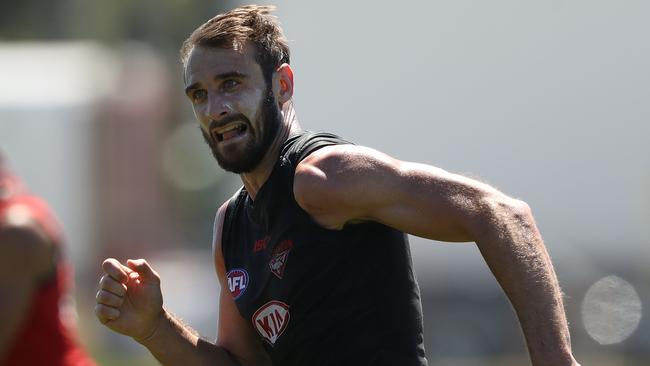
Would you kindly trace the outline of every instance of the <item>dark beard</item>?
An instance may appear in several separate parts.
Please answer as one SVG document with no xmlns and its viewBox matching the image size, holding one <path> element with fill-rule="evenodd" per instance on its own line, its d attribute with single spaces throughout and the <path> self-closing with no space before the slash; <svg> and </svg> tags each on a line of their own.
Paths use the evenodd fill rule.
<svg viewBox="0 0 650 366">
<path fill-rule="evenodd" d="M 248 173 L 257 167 L 267 152 L 276 136 L 282 121 L 282 117 L 276 104 L 274 96 L 270 86 L 267 90 L 267 95 L 260 103 L 260 115 L 258 116 L 257 127 L 263 126 L 262 135 L 262 140 L 256 145 L 255 135 L 247 144 L 245 148 L 246 154 L 240 159 L 227 159 L 218 152 L 216 145 L 212 138 L 201 128 L 201 131 L 205 141 L 211 149 L 213 155 L 222 169 L 237 174 Z M 237 117 L 244 120 L 248 123 L 249 133 L 253 134 L 252 125 L 248 119 L 243 116 Z"/>
</svg>

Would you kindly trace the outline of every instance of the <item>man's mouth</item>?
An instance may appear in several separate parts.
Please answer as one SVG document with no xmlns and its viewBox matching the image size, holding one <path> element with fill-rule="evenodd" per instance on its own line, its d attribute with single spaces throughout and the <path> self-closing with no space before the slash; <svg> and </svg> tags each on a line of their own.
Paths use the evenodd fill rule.
<svg viewBox="0 0 650 366">
<path fill-rule="evenodd" d="M 243 122 L 235 122 L 222 127 L 217 128 L 217 127 L 211 129 L 210 132 L 214 140 L 219 142 L 226 141 L 239 136 L 243 135 L 247 130 L 247 124 Z"/>
</svg>

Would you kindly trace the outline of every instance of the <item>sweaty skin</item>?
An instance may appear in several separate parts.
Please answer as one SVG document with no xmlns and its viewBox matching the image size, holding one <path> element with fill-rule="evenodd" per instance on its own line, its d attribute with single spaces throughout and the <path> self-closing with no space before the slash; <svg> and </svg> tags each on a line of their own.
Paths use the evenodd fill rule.
<svg viewBox="0 0 650 366">
<path fill-rule="evenodd" d="M 351 222 L 364 221 L 376 221 L 414 235 L 435 240 L 455 242 L 475 242 L 489 267 L 515 308 L 525 335 L 533 365 L 570 365 L 575 362 L 571 354 L 570 339 L 559 287 L 551 262 L 533 218 L 530 208 L 523 202 L 508 197 L 488 185 L 423 164 L 399 161 L 377 151 L 364 147 L 344 145 L 323 148 L 306 158 L 296 169 L 294 184 L 294 194 L 298 203 L 322 226 L 336 230 Z"/>
<path fill-rule="evenodd" d="M 321 149 L 303 160 L 296 168 L 293 190 L 297 202 L 318 223 L 326 228 L 336 230 L 348 224 L 364 221 L 376 221 L 414 235 L 438 240 L 476 243 L 486 262 L 514 306 L 522 326 L 533 365 L 538 366 L 578 365 L 572 356 L 568 329 L 559 286 L 548 255 L 529 208 L 525 203 L 511 198 L 487 185 L 428 165 L 399 161 L 375 150 L 357 146 L 339 145 Z M 97 298 L 96 315 L 109 328 L 132 337 L 148 348 L 161 363 L 167 365 L 270 365 L 270 361 L 249 322 L 241 317 L 227 288 L 220 240 L 225 204 L 218 211 L 215 227 L 216 239 L 214 244 L 215 268 L 222 288 L 216 342 L 203 340 L 163 308 L 159 275 L 143 260 L 130 260 L 124 265 L 113 259 L 106 260 Z M 210 125 L 240 114 L 251 122 L 245 132 L 225 141 L 216 141 L 216 152 L 233 161 L 244 158 L 250 143 L 258 143 L 265 126 L 257 117 L 265 83 L 260 67 L 255 61 L 255 47 L 248 42 L 241 50 L 196 47 L 191 51 L 185 72 L 186 91 L 202 130 L 212 136 Z M 252 199 L 270 175 L 278 157 L 280 148 L 291 132 L 299 129 L 291 101 L 293 93 L 293 73 L 289 65 L 283 64 L 276 69 L 271 79 L 271 89 L 282 116 L 280 128 L 265 155 L 255 168 L 239 176 Z M 132 272 L 138 272 L 139 284 L 129 278 Z M 227 122 L 218 128 L 227 128 Z"/>
</svg>

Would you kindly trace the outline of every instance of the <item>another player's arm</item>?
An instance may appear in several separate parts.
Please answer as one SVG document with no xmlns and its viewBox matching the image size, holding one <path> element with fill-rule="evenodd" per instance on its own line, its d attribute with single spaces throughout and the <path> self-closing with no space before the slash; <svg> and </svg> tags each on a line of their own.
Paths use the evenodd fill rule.
<svg viewBox="0 0 650 366">
<path fill-rule="evenodd" d="M 474 241 L 494 275 L 515 308 L 525 335 L 533 365 L 576 365 L 571 352 L 569 333 L 562 302 L 562 295 L 548 254 L 529 208 L 524 202 L 508 197 L 490 186 L 428 165 L 400 161 L 368 148 L 345 145 L 323 148 L 303 160 L 295 170 L 294 191 L 297 202 L 322 226 L 331 229 L 340 229 L 345 225 L 360 221 L 375 221 L 421 237 L 437 240 L 460 242 Z"/>
<path fill-rule="evenodd" d="M 222 259 L 217 261 L 217 272 L 223 288 L 220 303 L 219 337 L 216 344 L 203 339 L 192 329 L 163 308 L 163 304 L 159 276 L 144 260 L 129 260 L 126 267 L 114 259 L 108 259 L 102 264 L 105 274 L 100 281 L 100 289 L 97 295 L 96 315 L 103 324 L 115 331 L 130 336 L 146 347 L 162 365 L 205 365 L 226 366 L 271 365 L 258 339 L 254 338 L 250 326 L 239 314 L 227 289 Z M 223 216 L 220 209 L 218 222 L 222 222 Z M 221 225 L 219 223 L 217 235 L 219 238 Z"/>
<path fill-rule="evenodd" d="M 52 273 L 54 265 L 55 247 L 43 229 L 31 215 L 28 207 L 21 205 L 16 205 L 5 210 L 0 218 L 0 325 L 0 363 L 5 358 L 9 348 L 27 312 L 38 285 L 48 274 Z"/>
</svg>

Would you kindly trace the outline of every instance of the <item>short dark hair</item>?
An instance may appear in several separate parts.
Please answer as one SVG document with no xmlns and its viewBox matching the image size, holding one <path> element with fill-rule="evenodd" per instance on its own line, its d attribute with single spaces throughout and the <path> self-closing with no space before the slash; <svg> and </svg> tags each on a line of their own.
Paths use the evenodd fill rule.
<svg viewBox="0 0 650 366">
<path fill-rule="evenodd" d="M 200 26 L 184 41 L 179 54 L 184 68 L 186 67 L 190 52 L 196 46 L 227 48 L 237 50 L 241 49 L 248 40 L 256 46 L 256 59 L 262 70 L 264 76 L 268 82 L 275 70 L 284 63 L 290 64 L 290 53 L 287 40 L 284 36 L 282 29 L 276 16 L 269 14 L 276 8 L 273 6 L 246 5 L 216 16 Z"/>
</svg>

